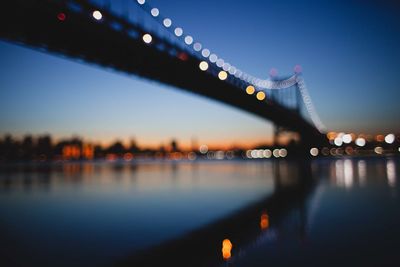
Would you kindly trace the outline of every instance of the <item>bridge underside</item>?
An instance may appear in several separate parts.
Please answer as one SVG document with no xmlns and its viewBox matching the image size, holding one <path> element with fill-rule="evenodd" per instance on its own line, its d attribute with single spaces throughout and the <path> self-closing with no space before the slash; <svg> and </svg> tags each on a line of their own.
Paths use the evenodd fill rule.
<svg viewBox="0 0 400 267">
<path fill-rule="evenodd" d="M 187 54 L 183 56 L 178 52 L 174 54 L 162 51 L 153 45 L 148 45 L 143 42 L 140 35 L 136 38 L 129 34 L 129 23 L 122 19 L 103 12 L 105 15 L 103 21 L 97 22 L 91 17 L 90 12 L 94 9 L 85 1 L 81 1 L 84 10 L 78 12 L 68 9 L 65 1 L 35 0 L 15 0 L 3 3 L 0 12 L 0 38 L 13 42 L 38 48 L 44 51 L 82 60 L 161 82 L 216 100 L 259 116 L 271 121 L 275 124 L 299 133 L 304 143 L 317 145 L 325 141 L 324 136 L 313 126 L 297 113 L 271 101 L 260 102 L 254 96 L 246 95 L 242 89 L 227 82 L 218 80 L 209 73 L 200 71 L 198 67 L 199 59 Z M 61 12 L 65 12 L 68 17 L 63 21 L 57 20 L 57 14 Z M 124 28 L 117 30 L 111 24 L 117 20 Z"/>
</svg>

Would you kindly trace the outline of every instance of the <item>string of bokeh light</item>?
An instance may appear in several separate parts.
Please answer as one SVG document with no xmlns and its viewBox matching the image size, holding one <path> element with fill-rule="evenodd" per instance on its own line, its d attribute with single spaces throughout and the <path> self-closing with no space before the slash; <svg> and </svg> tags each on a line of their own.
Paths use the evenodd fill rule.
<svg viewBox="0 0 400 267">
<path fill-rule="evenodd" d="M 173 27 L 173 22 L 171 18 L 162 16 L 160 10 L 147 4 L 146 0 L 136 0 L 139 6 L 145 10 L 154 19 L 176 38 L 181 39 L 200 60 L 199 67 L 200 71 L 207 71 L 218 78 L 222 81 L 229 81 L 229 74 L 248 84 L 244 85 L 245 91 L 248 95 L 254 95 L 260 101 L 264 101 L 267 97 L 266 93 L 262 90 L 278 90 L 288 88 L 296 85 L 299 90 L 307 112 L 316 128 L 321 132 L 325 131 L 325 127 L 316 111 L 303 79 L 299 74 L 301 73 L 301 67 L 298 65 L 295 66 L 295 74 L 287 79 L 281 80 L 260 79 L 242 71 L 219 57 L 209 49 L 203 46 L 200 41 L 195 41 L 192 35 L 184 34 L 183 27 Z M 147 44 L 151 44 L 153 40 L 153 36 L 149 33 L 143 33 L 142 38 L 143 42 Z M 98 10 L 94 10 L 91 15 L 95 20 L 100 21 L 103 19 L 103 14 Z M 211 71 L 210 64 L 215 65 L 221 71 Z M 58 18 L 61 22 L 65 20 L 65 14 L 58 14 Z M 274 69 L 274 74 L 270 73 L 273 78 L 278 72 Z"/>
<path fill-rule="evenodd" d="M 182 27 L 172 27 L 173 23 L 171 18 L 162 16 L 159 9 L 155 7 L 151 7 L 145 0 L 137 0 L 137 3 L 157 21 L 178 38 L 183 38 L 184 43 L 192 48 L 193 51 L 199 54 L 199 56 L 203 58 L 199 65 L 200 71 L 205 71 L 209 70 L 209 63 L 213 64 L 223 70 L 218 72 L 217 76 L 220 80 L 224 81 L 228 79 L 229 75 L 232 75 L 242 81 L 250 84 L 245 87 L 246 93 L 250 95 L 255 94 L 256 98 L 261 101 L 266 100 L 266 94 L 261 89 L 278 90 L 290 87 L 297 84 L 303 101 L 305 105 L 306 110 L 310 116 L 311 120 L 318 130 L 322 133 L 326 128 L 317 113 L 304 82 L 302 78 L 298 78 L 301 71 L 301 66 L 297 65 L 294 67 L 295 74 L 289 78 L 284 80 L 277 80 L 260 79 L 242 71 L 211 52 L 208 48 L 202 46 L 201 42 L 195 41 L 192 35 L 187 34 L 185 35 Z M 271 76 L 277 75 L 277 71 L 273 68 L 275 74 L 273 74 L 271 69 Z"/>
</svg>

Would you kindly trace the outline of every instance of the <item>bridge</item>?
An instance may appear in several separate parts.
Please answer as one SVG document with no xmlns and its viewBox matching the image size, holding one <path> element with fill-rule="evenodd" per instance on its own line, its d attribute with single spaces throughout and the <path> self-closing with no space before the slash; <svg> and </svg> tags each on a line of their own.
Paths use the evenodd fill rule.
<svg viewBox="0 0 400 267">
<path fill-rule="evenodd" d="M 184 33 L 182 27 L 175 27 L 171 18 L 164 16 L 159 9 L 152 7 L 144 0 L 15 0 L 3 2 L 0 12 L 0 39 L 38 49 L 42 51 L 80 60 L 163 83 L 218 101 L 253 114 L 270 121 L 280 128 L 299 133 L 303 144 L 310 145 L 319 145 L 325 142 L 324 127 L 316 112 L 299 69 L 291 76 L 283 78 L 260 79 L 241 70 L 213 53 L 193 37 Z"/>
</svg>

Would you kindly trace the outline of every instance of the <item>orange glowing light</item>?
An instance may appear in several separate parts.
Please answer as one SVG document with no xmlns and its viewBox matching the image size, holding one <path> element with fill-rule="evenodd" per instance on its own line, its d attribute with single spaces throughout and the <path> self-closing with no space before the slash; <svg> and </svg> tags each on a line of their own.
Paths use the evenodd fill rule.
<svg viewBox="0 0 400 267">
<path fill-rule="evenodd" d="M 231 250 L 233 245 L 232 244 L 230 240 L 228 239 L 224 239 L 222 243 L 222 255 L 224 260 L 227 260 L 231 258 Z"/>
<path fill-rule="evenodd" d="M 118 159 L 118 156 L 115 154 L 111 153 L 106 155 L 106 160 L 109 161 L 114 161 Z"/>
<path fill-rule="evenodd" d="M 336 132 L 330 132 L 327 134 L 327 138 L 330 140 L 334 140 L 336 138 L 337 134 Z"/>
<path fill-rule="evenodd" d="M 384 135 L 380 135 L 382 134 L 376 136 L 376 141 L 381 142 L 385 141 L 384 140 Z"/>
<path fill-rule="evenodd" d="M 264 92 L 261 91 L 256 94 L 256 98 L 261 101 L 265 99 L 266 96 Z"/>
<path fill-rule="evenodd" d="M 250 85 L 248 87 L 247 85 L 246 92 L 246 93 L 250 95 L 254 94 L 255 90 L 254 86 Z"/>
<path fill-rule="evenodd" d="M 265 213 L 264 212 L 261 216 L 260 225 L 261 229 L 264 230 L 269 228 L 269 216 Z"/>
<path fill-rule="evenodd" d="M 125 153 L 123 157 L 124 160 L 127 161 L 131 161 L 133 158 L 133 154 L 128 152 L 129 153 Z"/>
</svg>

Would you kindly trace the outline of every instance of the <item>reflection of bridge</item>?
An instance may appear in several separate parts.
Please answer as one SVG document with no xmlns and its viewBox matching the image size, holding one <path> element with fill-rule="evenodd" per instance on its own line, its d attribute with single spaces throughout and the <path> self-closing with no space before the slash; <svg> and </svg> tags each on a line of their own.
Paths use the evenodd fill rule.
<svg viewBox="0 0 400 267">
<path fill-rule="evenodd" d="M 179 239 L 171 240 L 149 249 L 133 255 L 116 264 L 116 266 L 199 266 L 225 266 L 221 251 L 223 239 L 228 239 L 232 242 L 233 246 L 229 261 L 236 261 L 262 243 L 274 241 L 284 232 L 283 226 L 289 222 L 291 229 L 296 231 L 301 241 L 306 238 L 307 219 L 306 202 L 314 190 L 314 181 L 309 163 L 291 162 L 275 162 L 275 182 L 275 188 L 273 193 L 257 202 L 243 208 L 234 213 L 190 233 Z"/>
<path fill-rule="evenodd" d="M 269 120 L 280 127 L 300 133 L 305 144 L 313 144 L 324 141 L 321 131 L 323 127 L 314 109 L 301 75 L 297 73 L 291 77 L 281 80 L 264 80 L 251 76 L 226 62 L 205 48 L 191 36 L 183 34 L 182 28 L 173 26 L 170 19 L 161 16 L 160 11 L 155 8 L 151 9 L 143 0 L 136 1 L 130 0 L 107 1 L 69 0 L 16 0 L 3 3 L 0 12 L 0 38 L 38 48 L 42 50 L 84 60 L 125 72 L 131 73 L 193 92 L 244 110 Z M 139 11 L 133 17 L 129 12 L 134 5 Z M 146 15 L 156 26 L 148 27 L 149 22 L 144 23 Z M 308 121 L 302 113 L 308 114 L 312 122 Z"/>
</svg>

